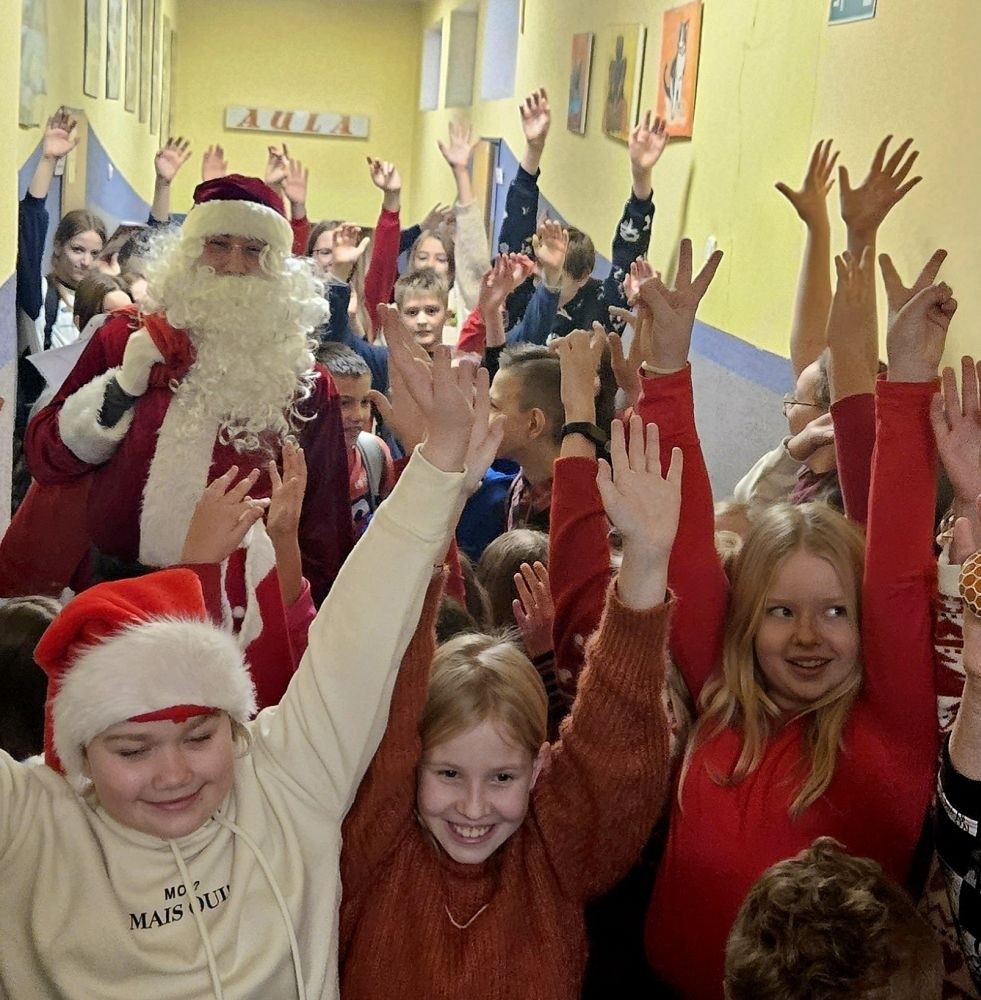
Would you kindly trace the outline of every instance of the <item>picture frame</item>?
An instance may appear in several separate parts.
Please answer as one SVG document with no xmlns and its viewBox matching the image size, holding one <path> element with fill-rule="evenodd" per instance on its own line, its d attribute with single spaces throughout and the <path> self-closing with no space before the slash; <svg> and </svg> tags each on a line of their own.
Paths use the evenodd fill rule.
<svg viewBox="0 0 981 1000">
<path fill-rule="evenodd" d="M 141 0 L 126 0 L 126 39 L 125 84 L 124 106 L 126 111 L 135 113 L 138 106 L 140 79 L 140 57 L 141 15 L 142 9 Z"/>
<path fill-rule="evenodd" d="M 20 66 L 18 123 L 22 127 L 38 127 L 44 119 L 48 76 L 48 31 L 47 0 L 21 0 L 21 15 Z"/>
<path fill-rule="evenodd" d="M 168 18 L 165 15 L 162 19 L 161 55 L 160 102 L 159 143 L 161 148 L 173 134 L 171 126 L 172 112 L 172 67 L 174 35 Z"/>
<path fill-rule="evenodd" d="M 152 55 L 153 13 L 153 0 L 142 0 L 141 9 L 139 105 L 138 120 L 142 123 L 147 123 L 149 118 Z M 141 0 L 129 0 L 129 2 L 138 3 Z"/>
<path fill-rule="evenodd" d="M 604 63 L 607 70 L 607 81 L 603 119 L 603 131 L 607 136 L 627 144 L 632 129 L 636 124 L 638 118 L 646 39 L 646 27 L 638 24 L 626 24 L 611 27 L 608 34 Z"/>
<path fill-rule="evenodd" d="M 102 45 L 102 0 L 85 0 L 84 19 L 83 94 L 96 99 L 101 96 L 100 89 Z"/>
<path fill-rule="evenodd" d="M 106 68 L 105 95 L 107 99 L 116 100 L 120 98 L 122 80 L 123 38 L 124 25 L 122 0 L 107 0 L 106 43 Z"/>
<path fill-rule="evenodd" d="M 590 32 L 573 34 L 567 116 L 567 129 L 574 134 L 584 135 L 586 131 L 586 122 L 590 81 L 592 56 L 595 36 Z"/>
<path fill-rule="evenodd" d="M 666 132 L 672 137 L 692 137 L 693 129 L 703 7 L 701 0 L 692 0 L 677 7 L 664 11 L 662 18 L 662 33 L 658 70 L 656 112 L 667 124 Z"/>
<path fill-rule="evenodd" d="M 161 34 L 162 0 L 152 0 L 152 22 L 151 65 L 150 97 L 149 112 L 149 130 L 151 134 L 157 134 L 159 127 L 160 112 L 161 66 Z"/>
</svg>

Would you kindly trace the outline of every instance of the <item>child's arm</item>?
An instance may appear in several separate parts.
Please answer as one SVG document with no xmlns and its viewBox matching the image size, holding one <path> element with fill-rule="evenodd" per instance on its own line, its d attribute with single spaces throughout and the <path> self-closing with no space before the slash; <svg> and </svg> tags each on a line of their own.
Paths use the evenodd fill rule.
<svg viewBox="0 0 981 1000">
<path fill-rule="evenodd" d="M 558 308 L 563 268 L 569 241 L 568 232 L 556 221 L 545 219 L 538 226 L 533 239 L 534 253 L 540 269 L 541 280 L 534 292 L 522 317 L 507 334 L 507 343 L 529 343 L 544 345 L 553 327 Z"/>
<path fill-rule="evenodd" d="M 813 151 L 802 187 L 796 192 L 783 182 L 776 183 L 775 188 L 788 199 L 805 225 L 807 231 L 799 279 L 790 339 L 790 355 L 795 380 L 806 367 L 818 358 L 825 346 L 826 328 L 832 297 L 829 263 L 831 258 L 830 225 L 826 201 L 833 182 L 831 175 L 839 152 L 831 152 L 831 139 L 818 143 Z"/>
<path fill-rule="evenodd" d="M 382 208 L 374 231 L 372 253 L 365 276 L 364 286 L 365 304 L 372 323 L 376 324 L 377 305 L 390 303 L 398 272 L 399 243 L 400 233 L 401 177 L 394 163 L 368 158 L 369 170 L 372 183 L 383 192 Z"/>
<path fill-rule="evenodd" d="M 540 164 L 551 123 L 551 115 L 546 90 L 541 88 L 528 96 L 518 107 L 525 140 L 525 149 L 515 177 L 510 186 L 506 197 L 505 214 L 499 236 L 498 253 L 518 252 L 530 256 L 532 252 L 532 239 L 538 220 Z M 522 316 L 533 291 L 530 282 L 525 282 L 509 298 L 507 327 L 513 326 Z"/>
<path fill-rule="evenodd" d="M 628 297 L 623 290 L 623 284 L 630 274 L 631 265 L 639 258 L 646 257 L 650 242 L 654 212 L 651 181 L 653 168 L 661 157 L 668 140 L 666 121 L 652 116 L 652 112 L 648 111 L 631 133 L 628 145 L 632 179 L 632 190 L 614 234 L 612 245 L 611 269 L 602 286 L 603 304 L 608 308 L 622 308 L 628 306 Z M 623 329 L 617 316 L 606 311 L 604 321 L 609 328 Z"/>
<path fill-rule="evenodd" d="M 863 595 L 862 636 L 865 671 L 862 694 L 886 736 L 930 757 L 936 752 L 936 728 L 932 628 L 932 606 L 937 585 L 933 546 L 936 453 L 929 415 L 949 322 L 957 305 L 946 285 L 932 285 L 912 298 L 890 325 L 887 337 L 888 379 L 877 384 L 876 406 L 877 426 L 870 495 Z"/>
<path fill-rule="evenodd" d="M 728 600 L 728 583 L 714 547 L 714 512 L 711 486 L 696 431 L 690 367 L 687 361 L 696 310 L 722 258 L 717 250 L 693 281 L 690 240 L 682 240 L 675 289 L 668 289 L 656 276 L 645 283 L 640 291 L 648 309 L 638 328 L 645 370 L 638 412 L 646 422 L 657 421 L 661 431 L 662 462 L 669 456 L 668 448 L 680 447 L 685 457 L 682 516 L 669 567 L 669 580 L 678 600 L 671 640 L 672 654 L 695 702 L 708 675 L 719 666 Z"/>
<path fill-rule="evenodd" d="M 649 425 L 646 436 L 639 416 L 631 419 L 629 452 L 622 423 L 613 422 L 610 465 L 601 461 L 597 481 L 606 513 L 623 537 L 623 560 L 615 585 L 611 587 L 598 633 L 588 642 L 585 668 L 571 715 L 562 726 L 560 741 L 552 748 L 552 760 L 534 793 L 534 814 L 558 876 L 570 896 L 585 900 L 602 892 L 633 864 L 662 808 L 669 784 L 669 724 L 661 703 L 670 607 L 665 601 L 669 554 L 678 522 L 681 494 L 682 455 L 675 449 L 666 478 L 662 478 L 657 427 Z"/>
<path fill-rule="evenodd" d="M 170 193 L 173 179 L 190 157 L 190 141 L 179 137 L 175 139 L 171 137 L 157 153 L 154 159 L 155 177 L 154 194 L 150 212 L 150 224 L 166 225 L 170 220 Z"/>
<path fill-rule="evenodd" d="M 286 444 L 282 451 L 283 473 L 281 477 L 274 461 L 269 461 L 268 468 L 272 489 L 266 524 L 266 529 L 275 550 L 276 566 L 284 606 L 289 609 L 299 600 L 304 591 L 304 583 L 298 534 L 300 518 L 307 479 L 307 470 L 302 450 Z"/>
<path fill-rule="evenodd" d="M 587 436 L 577 433 L 564 436 L 554 469 L 549 534 L 549 566 L 554 608 L 553 643 L 556 656 L 555 669 L 561 692 L 570 706 L 574 698 L 582 668 L 585 641 L 599 625 L 610 578 L 610 556 L 607 519 L 596 483 L 597 447 Z M 592 337 L 579 330 L 555 343 L 561 369 L 561 391 L 566 423 L 596 424 L 594 381 L 604 345 L 597 328 Z"/>
<path fill-rule="evenodd" d="M 480 282 L 490 255 L 487 237 L 479 207 L 473 194 L 470 164 L 473 151 L 480 140 L 473 139 L 470 125 L 462 122 L 450 122 L 447 144 L 438 139 L 439 150 L 452 170 L 457 192 L 457 198 L 454 212 L 456 223 L 455 254 L 455 279 L 467 311 L 474 309 L 477 303 Z"/>
<path fill-rule="evenodd" d="M 293 233 L 292 253 L 297 256 L 305 256 L 311 228 L 306 209 L 306 205 L 309 183 L 309 170 L 303 167 L 300 161 L 290 158 L 287 164 L 287 173 L 283 183 L 283 192 L 290 205 L 290 222 Z"/>
</svg>

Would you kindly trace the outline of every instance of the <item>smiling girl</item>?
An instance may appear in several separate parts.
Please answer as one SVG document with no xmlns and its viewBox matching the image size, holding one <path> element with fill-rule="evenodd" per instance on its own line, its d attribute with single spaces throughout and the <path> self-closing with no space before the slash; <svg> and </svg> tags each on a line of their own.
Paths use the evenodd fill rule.
<svg viewBox="0 0 981 1000">
<path fill-rule="evenodd" d="M 661 808 L 668 778 L 668 724 L 660 702 L 670 609 L 665 600 L 667 562 L 678 520 L 680 455 L 672 457 L 666 479 L 661 477 L 656 430 L 633 420 L 629 457 L 621 424 L 613 425 L 612 470 L 603 462 L 597 478 L 605 509 L 624 537 L 623 567 L 609 591 L 600 628 L 589 642 L 578 697 L 556 743 L 546 743 L 547 697 L 537 670 L 512 642 L 474 633 L 453 639 L 433 655 L 432 626 L 440 588 L 431 588 L 424 617 L 398 677 L 387 733 L 344 827 L 341 980 L 346 1000 L 452 1000 L 494 1000 L 515 994 L 526 1000 L 576 1000 L 586 957 L 583 904 L 615 882 L 632 864 Z"/>
<path fill-rule="evenodd" d="M 740 905 L 755 880 L 773 863 L 797 854 L 820 835 L 833 835 L 852 853 L 873 858 L 900 885 L 906 880 L 929 804 L 937 755 L 931 609 L 936 585 L 932 544 L 935 451 L 929 416 L 947 325 L 956 305 L 947 286 L 932 286 L 909 298 L 890 325 L 887 340 L 890 373 L 876 387 L 877 430 L 866 546 L 857 528 L 824 504 L 776 504 L 758 515 L 733 569 L 731 590 L 714 553 L 711 492 L 695 429 L 688 349 L 690 340 L 691 250 L 688 244 L 680 255 L 678 287 L 669 290 L 655 280 L 644 290 L 658 335 L 647 340 L 640 414 L 665 423 L 663 447 L 681 446 L 686 458 L 683 515 L 670 578 L 680 600 L 671 649 L 700 709 L 672 812 L 667 845 L 650 904 L 646 934 L 647 954 L 656 972 L 687 999 L 721 999 L 725 941 Z"/>
</svg>

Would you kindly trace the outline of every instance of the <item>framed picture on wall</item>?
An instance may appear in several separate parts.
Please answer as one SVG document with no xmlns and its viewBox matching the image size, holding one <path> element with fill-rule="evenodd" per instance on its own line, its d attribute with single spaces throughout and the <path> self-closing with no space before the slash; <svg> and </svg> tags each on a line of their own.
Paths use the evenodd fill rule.
<svg viewBox="0 0 981 1000">
<path fill-rule="evenodd" d="M 173 35 L 168 17 L 163 17 L 162 22 L 161 57 L 159 145 L 161 149 L 172 134 L 171 127 L 171 70 Z"/>
<path fill-rule="evenodd" d="M 567 120 L 567 127 L 569 131 L 580 135 L 585 134 L 592 54 L 594 39 L 593 33 L 580 33 L 573 35 Z"/>
<path fill-rule="evenodd" d="M 646 29 L 641 25 L 632 24 L 616 26 L 610 29 L 604 63 L 607 75 L 607 86 L 604 107 L 603 131 L 609 136 L 625 143 L 629 141 L 629 134 L 637 121 L 643 69 Z"/>
<path fill-rule="evenodd" d="M 137 110 L 139 94 L 139 76 L 140 66 L 139 62 L 141 25 L 141 0 L 126 0 L 126 49 L 125 72 L 125 89 L 124 106 L 126 111 L 133 112 Z"/>
<path fill-rule="evenodd" d="M 665 11 L 662 18 L 662 32 L 658 76 L 656 114 L 667 122 L 667 133 L 674 137 L 692 137 L 700 43 L 702 12 L 701 0 L 693 1 Z"/>
<path fill-rule="evenodd" d="M 122 0 L 108 0 L 107 17 L 106 48 L 106 99 L 119 100 L 121 87 L 123 20 Z"/>
<path fill-rule="evenodd" d="M 152 51 L 153 17 L 153 0 L 142 0 L 140 46 L 139 122 L 143 123 L 148 122 L 150 99 Z M 128 0 L 133 3 L 139 3 L 141 0 Z"/>
<path fill-rule="evenodd" d="M 160 107 L 161 35 L 162 0 L 152 0 L 153 13 L 152 26 L 151 86 L 150 91 L 149 126 L 150 134 L 157 134 L 159 127 Z"/>
<path fill-rule="evenodd" d="M 102 0 L 86 0 L 85 5 L 83 91 L 88 96 L 95 98 L 101 96 L 100 89 L 102 42 Z"/>
<path fill-rule="evenodd" d="M 47 94 L 48 36 L 47 0 L 22 0 L 21 23 L 19 110 L 18 122 L 22 126 L 29 127 L 38 126 L 47 112 L 44 105 L 44 99 Z"/>
</svg>

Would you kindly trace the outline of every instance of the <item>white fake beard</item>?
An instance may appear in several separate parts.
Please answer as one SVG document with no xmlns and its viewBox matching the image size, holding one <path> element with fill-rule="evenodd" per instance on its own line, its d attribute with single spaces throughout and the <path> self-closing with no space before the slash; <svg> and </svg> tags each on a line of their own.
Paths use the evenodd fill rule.
<svg viewBox="0 0 981 1000">
<path fill-rule="evenodd" d="M 210 268 L 188 264 L 176 254 L 172 266 L 159 268 L 152 298 L 173 327 L 186 330 L 196 351 L 195 363 L 176 389 L 174 403 L 186 410 L 189 425 L 200 427 L 204 422 L 217 424 L 219 439 L 240 452 L 257 451 L 271 436 L 281 443 L 293 436 L 304 420 L 297 408 L 311 394 L 316 377 L 308 332 L 323 319 L 325 305 L 313 276 L 299 261 L 287 261 L 280 276 L 216 275 Z"/>
</svg>

